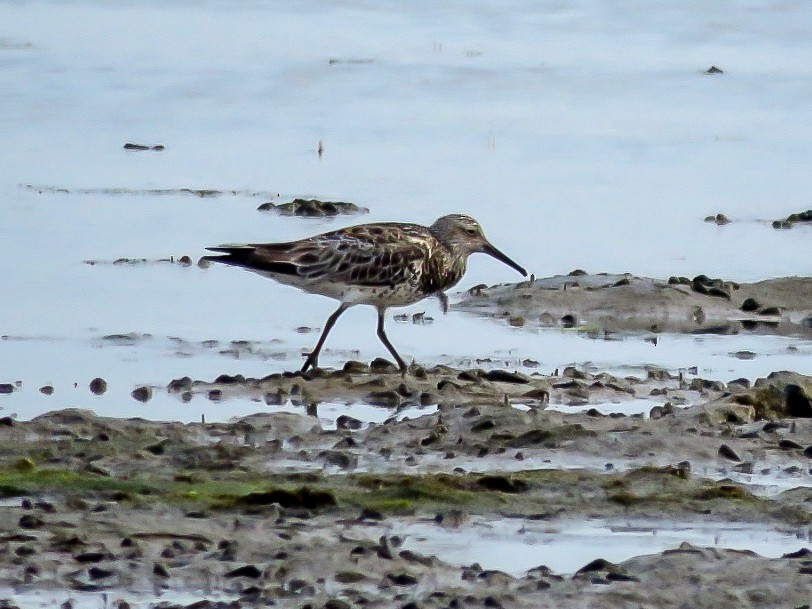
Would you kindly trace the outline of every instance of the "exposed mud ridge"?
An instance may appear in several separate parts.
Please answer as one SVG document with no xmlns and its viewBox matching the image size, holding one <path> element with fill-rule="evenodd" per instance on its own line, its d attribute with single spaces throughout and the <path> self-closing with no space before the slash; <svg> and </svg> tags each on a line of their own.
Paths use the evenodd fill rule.
<svg viewBox="0 0 812 609">
<path fill-rule="evenodd" d="M 801 224 L 812 225 L 812 209 L 805 211 L 791 214 L 784 219 L 772 221 L 773 228 L 780 229 L 786 229 L 791 228 L 797 224 Z"/>
<path fill-rule="evenodd" d="M 699 276 L 692 279 L 676 276 L 662 280 L 623 274 L 589 274 L 574 270 L 570 275 L 536 279 L 516 284 L 474 287 L 462 295 L 461 301 L 452 305 L 455 309 L 501 318 L 516 326 L 562 326 L 592 333 L 657 332 L 732 334 L 742 332 L 812 337 L 812 277 L 787 277 L 751 283 L 739 283 Z"/>
<path fill-rule="evenodd" d="M 182 398 L 187 393 L 207 395 L 216 390 L 218 399 L 247 397 L 270 405 L 281 404 L 289 400 L 299 404 L 312 405 L 322 402 L 364 403 L 399 408 L 417 405 L 440 404 L 448 405 L 507 404 L 514 403 L 542 409 L 549 403 L 577 406 L 625 401 L 644 397 L 681 406 L 721 396 L 728 388 L 724 382 L 703 380 L 669 372 L 656 367 L 647 367 L 645 377 L 628 376 L 623 378 L 604 373 L 592 373 L 570 366 L 549 375 L 538 373 L 529 374 L 501 369 L 459 369 L 443 365 L 424 368 L 413 363 L 404 377 L 394 364 L 378 357 L 369 364 L 357 361 L 347 361 L 341 370 L 318 369 L 306 373 L 294 372 L 274 373 L 262 378 L 246 378 L 241 375 L 222 375 L 212 381 L 196 380 L 186 377 L 172 380 L 166 389 Z M 730 390 L 742 390 L 742 380 L 735 380 Z"/>
<path fill-rule="evenodd" d="M 316 199 L 305 199 L 297 198 L 290 202 L 281 204 L 276 204 L 270 201 L 262 204 L 256 209 L 260 211 L 269 211 L 285 216 L 316 217 L 330 217 L 340 215 L 356 215 L 369 213 L 369 209 L 349 202 L 331 201 L 323 201 Z"/>
<path fill-rule="evenodd" d="M 397 471 L 405 465 L 429 471 L 446 468 L 457 459 L 468 460 L 478 468 L 516 469 L 524 459 L 564 465 L 568 462 L 617 469 L 625 464 L 640 465 L 691 462 L 702 471 L 716 471 L 720 463 L 734 471 L 766 473 L 787 470 L 808 481 L 812 455 L 812 378 L 788 372 L 775 373 L 751 386 L 738 378 L 728 383 L 697 378 L 689 380 L 652 368 L 645 379 L 615 377 L 567 368 L 561 376 L 523 375 L 496 370 L 487 372 L 438 367 L 402 378 L 398 373 L 332 372 L 274 374 L 262 379 L 222 376 L 213 383 L 178 378 L 167 388 L 187 400 L 196 392 L 218 401 L 235 397 L 250 398 L 270 406 L 298 406 L 307 419 L 297 419 L 296 444 L 278 446 L 283 463 L 335 465 L 345 469 Z M 390 415 L 384 424 L 366 426 L 346 415 L 336 422 L 340 430 L 357 430 L 348 446 L 350 457 L 335 454 L 335 439 L 321 429 L 317 416 L 321 402 L 368 403 L 386 410 Z M 642 415 L 603 414 L 593 407 L 631 399 L 638 394 L 659 402 L 650 409 L 648 419 Z M 302 432 L 313 429 L 319 438 L 317 455 L 300 451 Z M 437 412 L 401 421 L 400 412 L 435 404 Z M 579 413 L 544 410 L 549 402 L 582 407 Z M 291 416 L 291 412 L 266 416 Z"/>
</svg>

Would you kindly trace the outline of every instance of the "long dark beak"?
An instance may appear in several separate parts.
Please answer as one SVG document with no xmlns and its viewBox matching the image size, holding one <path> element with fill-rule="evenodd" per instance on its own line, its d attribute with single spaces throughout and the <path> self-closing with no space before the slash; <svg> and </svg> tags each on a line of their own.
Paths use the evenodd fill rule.
<svg viewBox="0 0 812 609">
<path fill-rule="evenodd" d="M 524 276 L 528 276 L 526 270 L 495 247 L 488 242 L 486 242 L 481 251 L 493 257 L 516 270 Z"/>
</svg>

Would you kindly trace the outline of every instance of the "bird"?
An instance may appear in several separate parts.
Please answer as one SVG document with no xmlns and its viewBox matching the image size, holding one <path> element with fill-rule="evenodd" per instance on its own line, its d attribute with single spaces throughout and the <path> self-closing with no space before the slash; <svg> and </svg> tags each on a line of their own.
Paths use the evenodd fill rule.
<svg viewBox="0 0 812 609">
<path fill-rule="evenodd" d="M 384 326 L 386 310 L 390 307 L 406 306 L 432 296 L 439 298 L 445 311 L 448 303 L 445 291 L 457 284 L 465 273 L 469 255 L 479 252 L 490 255 L 527 277 L 526 270 L 491 244 L 477 221 L 468 215 L 450 214 L 441 217 L 429 226 L 410 223 L 390 222 L 368 223 L 347 227 L 295 241 L 276 243 L 231 244 L 205 248 L 220 255 L 205 255 L 204 260 L 242 268 L 310 293 L 318 294 L 338 300 L 340 305 L 328 318 L 313 350 L 308 353 L 300 372 L 317 368 L 319 355 L 329 333 L 340 316 L 350 307 L 361 304 L 373 306 L 377 311 L 377 336 L 396 361 L 402 376 L 406 374 L 408 366 L 387 337 Z"/>
</svg>

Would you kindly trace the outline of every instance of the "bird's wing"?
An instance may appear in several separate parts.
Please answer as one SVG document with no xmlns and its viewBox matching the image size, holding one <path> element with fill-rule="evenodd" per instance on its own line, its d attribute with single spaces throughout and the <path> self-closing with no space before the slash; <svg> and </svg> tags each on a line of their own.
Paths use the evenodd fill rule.
<svg viewBox="0 0 812 609">
<path fill-rule="evenodd" d="M 207 248 L 226 255 L 209 257 L 208 259 L 253 270 L 297 276 L 315 281 L 323 278 L 331 281 L 360 286 L 393 286 L 407 280 L 430 254 L 431 244 L 419 231 L 410 227 L 397 230 L 388 225 L 370 224 L 343 229 L 288 243 L 227 246 Z"/>
</svg>

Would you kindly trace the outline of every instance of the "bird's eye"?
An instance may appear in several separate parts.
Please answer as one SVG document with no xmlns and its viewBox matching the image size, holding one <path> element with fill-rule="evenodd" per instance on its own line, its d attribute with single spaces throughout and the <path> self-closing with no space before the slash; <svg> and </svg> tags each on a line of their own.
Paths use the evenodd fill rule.
<svg viewBox="0 0 812 609">
<path fill-rule="evenodd" d="M 476 229 L 472 227 L 469 227 L 465 229 L 468 235 L 475 236 L 478 234 Z"/>
</svg>

